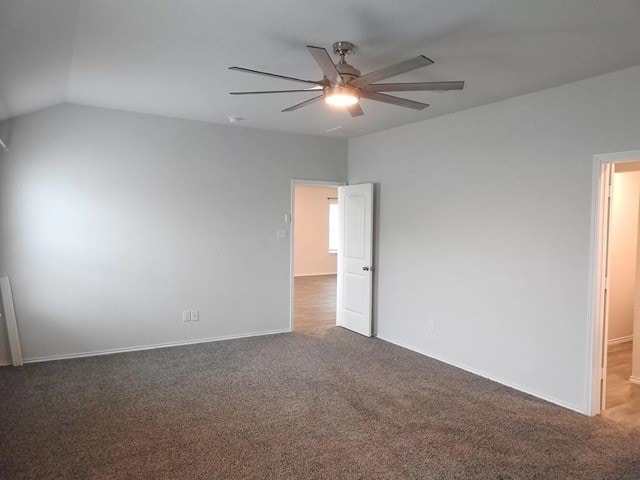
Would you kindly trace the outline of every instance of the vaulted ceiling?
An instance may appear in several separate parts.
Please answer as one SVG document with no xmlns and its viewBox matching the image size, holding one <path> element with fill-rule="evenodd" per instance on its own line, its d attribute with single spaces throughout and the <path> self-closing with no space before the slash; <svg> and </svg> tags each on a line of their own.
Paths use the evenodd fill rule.
<svg viewBox="0 0 640 480">
<path fill-rule="evenodd" d="M 228 116 L 243 117 L 242 126 L 318 135 L 352 137 L 462 110 L 640 64 L 640 1 L 634 0 L 410 0 L 393 2 L 376 0 L 271 0 L 267 1 L 225 0 L 0 0 L 0 118 L 7 118 L 66 102 L 226 124 Z M 364 73 L 422 53 L 437 63 L 397 77 L 395 81 L 466 80 L 463 92 L 435 93 L 412 92 L 398 95 L 432 104 L 421 112 L 363 100 L 364 117 L 352 118 L 347 112 L 319 103 L 287 114 L 280 111 L 313 95 L 308 93 L 234 97 L 229 91 L 299 88 L 297 84 L 230 71 L 227 67 L 235 65 L 309 79 L 320 79 L 321 73 L 305 47 L 308 43 L 329 49 L 335 40 L 352 41 L 358 49 L 349 61 Z"/>
</svg>

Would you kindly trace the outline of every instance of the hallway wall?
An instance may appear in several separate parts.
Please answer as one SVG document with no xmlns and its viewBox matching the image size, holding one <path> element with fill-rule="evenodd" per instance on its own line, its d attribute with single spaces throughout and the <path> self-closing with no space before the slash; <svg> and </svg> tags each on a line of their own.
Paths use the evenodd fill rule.
<svg viewBox="0 0 640 480">
<path fill-rule="evenodd" d="M 327 198 L 337 198 L 337 187 L 304 186 L 296 186 L 295 195 L 295 231 L 294 270 L 296 276 L 307 276 L 314 275 L 335 274 L 337 270 L 337 255 L 329 252 L 329 204 L 336 201 L 331 201 Z"/>
</svg>

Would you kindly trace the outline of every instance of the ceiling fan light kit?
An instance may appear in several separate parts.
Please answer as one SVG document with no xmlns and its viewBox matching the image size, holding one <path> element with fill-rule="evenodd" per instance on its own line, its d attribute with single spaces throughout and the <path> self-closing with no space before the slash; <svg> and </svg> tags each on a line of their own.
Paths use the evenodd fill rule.
<svg viewBox="0 0 640 480">
<path fill-rule="evenodd" d="M 389 83 L 385 84 L 374 83 L 392 77 L 435 63 L 425 56 L 420 55 L 396 64 L 362 75 L 359 70 L 347 63 L 345 57 L 353 53 L 354 45 L 346 40 L 333 43 L 333 52 L 340 57 L 339 63 L 334 64 L 325 48 L 311 46 L 306 47 L 324 74 L 321 81 L 307 80 L 238 67 L 229 67 L 232 70 L 313 85 L 308 89 L 246 92 L 229 92 L 233 95 L 284 93 L 300 92 L 323 93 L 283 110 L 283 112 L 290 112 L 324 99 L 325 103 L 332 106 L 343 107 L 354 117 L 365 114 L 359 104 L 361 98 L 413 109 L 422 110 L 430 105 L 427 104 L 385 94 L 378 92 L 425 91 L 439 91 L 462 90 L 465 86 L 463 81 L 445 82 Z"/>
<path fill-rule="evenodd" d="M 348 86 L 330 86 L 324 88 L 324 99 L 327 104 L 334 106 L 350 106 L 359 103 L 359 91 L 355 88 Z"/>
</svg>

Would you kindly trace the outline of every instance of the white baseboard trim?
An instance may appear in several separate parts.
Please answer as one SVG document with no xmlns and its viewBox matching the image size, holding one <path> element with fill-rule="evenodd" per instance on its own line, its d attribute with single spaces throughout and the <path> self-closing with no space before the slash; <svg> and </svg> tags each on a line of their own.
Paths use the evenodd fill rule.
<svg viewBox="0 0 640 480">
<path fill-rule="evenodd" d="M 640 385 L 640 377 L 632 376 L 631 376 L 629 380 L 632 383 Z"/>
<path fill-rule="evenodd" d="M 318 276 L 333 275 L 337 275 L 337 272 L 323 272 L 319 273 L 311 273 L 299 274 L 295 274 L 294 277 L 301 277 Z"/>
<path fill-rule="evenodd" d="M 629 336 L 620 337 L 615 339 L 612 339 L 608 341 L 608 345 L 614 345 L 621 344 L 634 341 L 633 340 L 633 335 L 629 335 Z"/>
<path fill-rule="evenodd" d="M 472 367 L 455 362 L 441 356 L 432 354 L 398 340 L 379 336 L 380 339 L 407 349 L 450 365 L 461 369 L 479 376 L 506 386 L 549 402 L 585 415 L 589 415 L 583 407 L 579 407 L 550 396 L 502 379 Z"/>
<path fill-rule="evenodd" d="M 290 332 L 289 328 L 276 330 L 261 332 L 213 337 L 199 339 L 140 346 L 119 348 L 96 351 L 67 354 L 38 357 L 25 358 L 24 363 L 34 363 L 78 358 L 98 356 L 129 352 L 140 351 L 179 346 L 189 345 L 235 339 L 246 338 L 258 336 L 263 336 Z"/>
<path fill-rule="evenodd" d="M 12 364 L 12 363 L 8 361 L 2 361 L 4 362 L 0 362 L 0 367 L 7 366 L 13 365 Z"/>
</svg>

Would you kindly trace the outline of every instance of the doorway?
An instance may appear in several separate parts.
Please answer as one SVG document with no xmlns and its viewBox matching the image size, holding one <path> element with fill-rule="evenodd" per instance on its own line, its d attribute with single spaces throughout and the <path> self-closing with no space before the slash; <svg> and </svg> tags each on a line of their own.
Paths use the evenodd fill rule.
<svg viewBox="0 0 640 480">
<path fill-rule="evenodd" d="M 293 331 L 307 331 L 336 326 L 337 259 L 338 247 L 338 188 L 339 184 L 331 182 L 316 182 L 294 181 L 292 185 L 292 306 L 291 325 Z"/>
<path fill-rule="evenodd" d="M 599 351 L 594 380 L 594 407 L 591 411 L 620 422 L 640 426 L 640 174 L 640 152 L 628 152 L 624 154 L 596 157 L 596 166 L 599 173 L 599 190 L 596 247 L 596 272 L 595 277 L 596 291 L 596 342 L 594 350 Z"/>
</svg>

